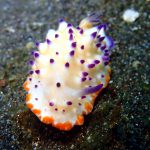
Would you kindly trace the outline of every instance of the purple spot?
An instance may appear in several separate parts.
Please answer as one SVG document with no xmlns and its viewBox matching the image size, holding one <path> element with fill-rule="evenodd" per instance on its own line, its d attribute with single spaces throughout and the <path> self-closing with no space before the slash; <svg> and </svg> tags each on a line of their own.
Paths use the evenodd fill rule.
<svg viewBox="0 0 150 150">
<path fill-rule="evenodd" d="M 74 48 L 76 47 L 76 42 L 74 42 L 70 45 Z"/>
<path fill-rule="evenodd" d="M 98 28 L 100 31 L 102 29 L 103 25 L 99 25 Z"/>
<path fill-rule="evenodd" d="M 108 62 L 104 62 L 104 65 L 108 65 L 110 63 Z"/>
<path fill-rule="evenodd" d="M 83 82 L 87 79 L 84 77 L 80 80 Z"/>
<path fill-rule="evenodd" d="M 29 65 L 32 65 L 30 66 L 34 65 L 34 61 L 30 60 L 29 63 Z"/>
<path fill-rule="evenodd" d="M 32 78 L 29 78 L 29 81 L 32 81 Z"/>
<path fill-rule="evenodd" d="M 73 102 L 69 101 L 68 100 L 67 105 L 72 105 L 72 103 Z"/>
<path fill-rule="evenodd" d="M 55 34 L 55 38 L 58 38 L 60 36 L 57 34 Z"/>
<path fill-rule="evenodd" d="M 82 51 L 84 49 L 84 45 L 82 45 L 81 47 Z"/>
<path fill-rule="evenodd" d="M 97 27 L 100 31 L 102 29 L 103 25 L 100 25 Z"/>
<path fill-rule="evenodd" d="M 58 51 L 57 53 L 56 51 L 56 55 L 59 55 Z"/>
<path fill-rule="evenodd" d="M 40 74 L 40 70 L 35 70 L 36 75 L 37 74 Z"/>
<path fill-rule="evenodd" d="M 55 111 L 58 111 L 57 107 L 56 109 L 55 107 Z"/>
<path fill-rule="evenodd" d="M 97 34 L 97 32 L 94 32 L 90 35 L 94 38 L 95 38 Z"/>
<path fill-rule="evenodd" d="M 97 38 L 100 38 L 100 35 L 98 35 Z"/>
<path fill-rule="evenodd" d="M 89 76 L 89 80 L 92 80 L 91 76 L 90 78 Z"/>
<path fill-rule="evenodd" d="M 35 98 L 35 100 L 38 100 L 38 98 Z"/>
<path fill-rule="evenodd" d="M 101 58 L 105 61 L 109 61 L 109 57 L 108 56 L 104 56 Z"/>
<path fill-rule="evenodd" d="M 83 91 L 83 93 L 84 95 L 94 93 L 100 90 L 103 86 L 103 84 L 99 84 L 99 85 L 89 88 L 85 88 Z"/>
<path fill-rule="evenodd" d="M 67 62 L 65 65 L 65 67 L 69 68 L 67 67 L 69 67 L 69 63 Z"/>
<path fill-rule="evenodd" d="M 64 20 L 65 19 L 61 18 L 58 20 L 60 23 L 64 21 Z"/>
<path fill-rule="evenodd" d="M 47 44 L 49 45 L 51 42 L 49 39 L 46 39 Z"/>
<path fill-rule="evenodd" d="M 54 104 L 55 103 L 51 102 L 50 101 L 49 106 L 54 106 Z"/>
<path fill-rule="evenodd" d="M 70 28 L 68 32 L 71 34 L 73 33 L 73 30 L 71 29 Z"/>
<path fill-rule="evenodd" d="M 62 111 L 65 112 L 64 108 Z"/>
<path fill-rule="evenodd" d="M 68 23 L 67 27 L 71 27 L 73 25 L 70 23 Z"/>
<path fill-rule="evenodd" d="M 98 28 L 100 31 L 103 27 L 105 31 L 108 25 L 105 23 L 106 24 L 102 24 L 98 26 Z"/>
<path fill-rule="evenodd" d="M 82 65 L 85 61 L 86 60 L 80 60 L 80 62 Z"/>
<path fill-rule="evenodd" d="M 106 48 L 106 45 L 105 45 L 100 48 L 103 50 L 107 49 Z"/>
<path fill-rule="evenodd" d="M 101 42 L 106 38 L 104 37 L 100 37 L 99 40 L 99 42 Z"/>
<path fill-rule="evenodd" d="M 37 86 L 39 85 L 35 85 L 35 88 L 39 87 Z"/>
<path fill-rule="evenodd" d="M 28 74 L 32 74 L 31 75 L 35 72 L 32 70 L 28 72 L 30 73 Z"/>
<path fill-rule="evenodd" d="M 34 56 L 35 51 L 33 51 L 32 50 L 31 55 Z"/>
<path fill-rule="evenodd" d="M 38 42 L 35 43 L 36 47 L 37 47 L 41 44 Z"/>
<path fill-rule="evenodd" d="M 84 34 L 82 33 L 84 32 L 82 28 L 80 31 L 80 34 Z"/>
<path fill-rule="evenodd" d="M 77 104 L 80 106 L 83 104 L 79 103 Z"/>
<path fill-rule="evenodd" d="M 77 30 L 81 30 L 80 29 L 79 25 L 78 27 L 76 27 Z"/>
<path fill-rule="evenodd" d="M 73 40 L 73 35 L 71 34 L 70 33 L 69 40 Z"/>
<path fill-rule="evenodd" d="M 34 55 L 37 59 L 39 57 L 39 53 L 35 52 L 37 53 L 34 53 Z"/>
<path fill-rule="evenodd" d="M 57 84 L 56 82 L 56 86 L 59 87 L 62 85 L 58 82 Z"/>
<path fill-rule="evenodd" d="M 71 51 L 70 52 L 70 56 L 74 56 L 74 50 L 73 50 Z"/>
<path fill-rule="evenodd" d="M 82 72 L 83 77 L 84 76 L 87 76 L 88 74 L 88 72 Z"/>
<path fill-rule="evenodd" d="M 50 63 L 54 63 L 54 59 L 50 59 Z"/>
<path fill-rule="evenodd" d="M 109 56 L 109 53 L 104 53 L 104 56 Z"/>
<path fill-rule="evenodd" d="M 94 60 L 94 62 L 95 64 L 99 64 L 101 62 L 98 60 Z"/>
<path fill-rule="evenodd" d="M 104 75 L 102 73 L 101 77 L 104 78 Z"/>
<path fill-rule="evenodd" d="M 98 49 L 101 45 L 101 43 L 97 43 L 96 46 Z"/>
<path fill-rule="evenodd" d="M 95 64 L 90 64 L 89 63 L 88 68 L 94 68 L 95 66 Z"/>
<path fill-rule="evenodd" d="M 87 96 L 82 96 L 81 99 L 85 99 L 86 97 Z"/>
</svg>

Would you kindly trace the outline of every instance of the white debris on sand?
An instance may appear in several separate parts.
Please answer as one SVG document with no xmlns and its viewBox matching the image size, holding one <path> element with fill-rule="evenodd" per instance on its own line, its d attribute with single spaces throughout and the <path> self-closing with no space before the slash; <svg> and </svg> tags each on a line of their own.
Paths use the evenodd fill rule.
<svg viewBox="0 0 150 150">
<path fill-rule="evenodd" d="M 125 9 L 125 13 L 124 11 L 122 18 L 123 16 L 123 20 L 127 22 L 134 22 L 139 16 L 139 12 L 136 11 L 132 9 L 127 9 L 126 11 Z"/>
</svg>

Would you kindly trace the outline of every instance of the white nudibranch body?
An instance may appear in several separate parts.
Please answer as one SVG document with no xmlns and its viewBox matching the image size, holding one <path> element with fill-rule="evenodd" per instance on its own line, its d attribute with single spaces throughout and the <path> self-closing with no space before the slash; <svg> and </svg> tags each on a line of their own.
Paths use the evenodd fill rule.
<svg viewBox="0 0 150 150">
<path fill-rule="evenodd" d="M 29 73 L 29 77 L 27 79 L 24 84 L 24 88 L 28 93 L 26 97 L 26 104 L 31 110 L 43 123 L 50 124 L 55 127 L 61 130 L 70 130 L 75 125 L 82 125 L 84 121 L 84 114 L 87 114 L 91 112 L 94 104 L 95 99 L 100 91 L 107 86 L 110 79 L 110 69 L 109 65 L 110 57 L 110 51 L 113 46 L 113 42 L 111 38 L 105 35 L 106 24 L 99 25 L 99 19 L 97 15 L 92 15 L 81 21 L 80 25 L 76 28 L 69 24 L 63 20 L 61 20 L 59 25 L 58 30 L 49 30 L 47 34 L 45 42 L 41 43 L 36 43 L 38 50 L 31 53 L 35 60 L 30 60 L 29 63 L 32 67 L 32 69 Z"/>
</svg>

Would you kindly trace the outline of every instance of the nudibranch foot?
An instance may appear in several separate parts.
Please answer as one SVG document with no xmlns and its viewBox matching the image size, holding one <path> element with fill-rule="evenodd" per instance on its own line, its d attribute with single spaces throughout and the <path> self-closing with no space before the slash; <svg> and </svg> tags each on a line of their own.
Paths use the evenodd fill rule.
<svg viewBox="0 0 150 150">
<path fill-rule="evenodd" d="M 111 50 L 114 45 L 113 41 L 110 37 L 105 34 L 107 26 L 106 24 L 100 24 L 100 16 L 96 14 L 92 14 L 81 21 L 79 27 L 73 27 L 73 25 L 63 20 L 59 21 L 59 26 L 57 30 L 50 29 L 47 34 L 45 41 L 42 43 L 36 42 L 36 46 L 38 49 L 38 51 L 33 51 L 31 55 L 32 57 L 29 63 L 31 70 L 29 71 L 29 75 L 23 86 L 26 91 L 27 91 L 26 100 L 27 107 L 45 124 L 49 124 L 61 130 L 67 131 L 72 129 L 74 125 L 83 125 L 84 121 L 84 115 L 88 114 L 92 111 L 95 100 L 100 91 L 106 87 L 109 83 L 111 70 L 109 65 L 110 59 Z"/>
</svg>

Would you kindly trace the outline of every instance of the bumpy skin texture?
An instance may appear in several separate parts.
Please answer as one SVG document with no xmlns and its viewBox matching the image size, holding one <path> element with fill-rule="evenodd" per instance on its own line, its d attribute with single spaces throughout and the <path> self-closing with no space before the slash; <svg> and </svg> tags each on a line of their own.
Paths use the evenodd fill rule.
<svg viewBox="0 0 150 150">
<path fill-rule="evenodd" d="M 55 127 L 61 130 L 70 130 L 75 125 L 82 125 L 84 122 L 84 114 L 88 114 L 92 111 L 95 99 L 101 90 L 106 87 L 110 79 L 110 72 L 109 61 L 110 51 L 113 46 L 113 42 L 111 38 L 105 35 L 105 31 L 108 25 L 105 24 L 99 25 L 99 16 L 93 14 L 82 20 L 78 28 L 76 28 L 62 20 L 60 22 L 58 30 L 49 30 L 47 34 L 46 39 L 44 43 L 36 43 L 36 47 L 40 50 L 32 52 L 34 60 L 30 60 L 29 63 L 32 67 L 32 69 L 29 73 L 29 76 L 25 82 L 23 86 L 28 93 L 26 96 L 26 102 L 27 106 L 43 123 L 47 124 L 51 124 Z"/>
</svg>

